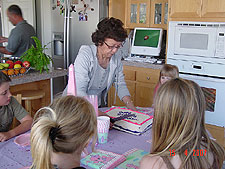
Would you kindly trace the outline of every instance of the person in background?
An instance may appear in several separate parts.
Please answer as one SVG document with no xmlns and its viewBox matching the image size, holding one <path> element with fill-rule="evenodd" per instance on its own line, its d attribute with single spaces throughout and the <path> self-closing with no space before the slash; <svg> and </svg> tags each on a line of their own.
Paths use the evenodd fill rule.
<svg viewBox="0 0 225 169">
<path fill-rule="evenodd" d="M 7 10 L 7 15 L 9 20 L 15 27 L 16 28 L 12 29 L 8 38 L 2 37 L 0 37 L 0 43 L 7 42 L 8 42 L 8 45 L 4 47 L 5 46 L 1 46 L 0 49 L 0 53 L 14 56 L 15 57 L 20 57 L 23 53 L 29 49 L 34 42 L 32 38 L 31 37 L 36 35 L 34 28 L 23 19 L 22 12 L 19 6 L 15 5 L 11 5 Z"/>
<path fill-rule="evenodd" d="M 0 71 L 0 142 L 6 141 L 7 140 L 15 136 L 30 130 L 32 123 L 32 118 L 28 113 L 22 106 L 22 105 L 18 103 L 16 99 L 12 96 L 9 90 L 9 83 L 11 80 L 9 77 Z M 14 116 L 21 124 L 16 127 L 15 128 L 10 130 L 13 120 Z"/>
<path fill-rule="evenodd" d="M 127 34 L 126 30 L 123 27 L 123 23 L 118 19 L 112 18 L 106 18 L 99 22 L 96 30 L 92 35 L 92 40 L 95 45 L 83 45 L 80 49 L 74 64 L 76 81 L 77 93 L 79 96 L 94 95 L 98 95 L 98 100 L 99 106 L 106 104 L 106 99 L 108 91 L 114 82 L 117 94 L 119 97 L 125 104 L 128 109 L 136 110 L 132 101 L 124 79 L 123 71 L 123 67 L 120 56 L 119 58 L 116 54 L 119 48 L 122 47 L 124 41 L 126 40 Z M 64 90 L 65 95 L 66 90 Z"/>
<path fill-rule="evenodd" d="M 179 71 L 177 67 L 178 66 L 168 64 L 164 64 L 160 71 L 159 81 L 158 82 L 156 86 L 155 87 L 153 96 L 154 100 L 153 98 L 154 101 L 157 94 L 157 90 L 158 92 L 159 87 L 167 81 L 174 78 L 178 78 L 179 76 Z M 153 105 L 154 107 L 154 102 Z"/>
<path fill-rule="evenodd" d="M 140 169 L 172 169 L 176 168 L 189 169 L 219 169 L 222 167 L 225 156 L 225 152 L 222 146 L 209 138 L 205 128 L 205 97 L 200 87 L 194 82 L 177 78 L 176 79 L 172 79 L 165 83 L 159 88 L 155 103 L 155 109 L 153 123 L 152 135 L 153 139 L 150 154 L 144 157 L 143 158 L 140 163 Z"/>
<path fill-rule="evenodd" d="M 57 168 L 73 169 L 71 168 L 81 169 L 80 164 L 81 154 L 84 149 L 89 143 L 92 137 L 94 136 L 92 143 L 92 151 L 95 145 L 97 132 L 97 120 L 94 108 L 87 100 L 83 98 L 70 95 L 71 96 L 67 96 L 61 97 L 53 101 L 53 103 L 48 107 L 41 108 L 35 115 L 34 120 L 31 131 L 31 149 L 33 161 L 32 168 L 41 169 L 49 169 Z"/>
</svg>

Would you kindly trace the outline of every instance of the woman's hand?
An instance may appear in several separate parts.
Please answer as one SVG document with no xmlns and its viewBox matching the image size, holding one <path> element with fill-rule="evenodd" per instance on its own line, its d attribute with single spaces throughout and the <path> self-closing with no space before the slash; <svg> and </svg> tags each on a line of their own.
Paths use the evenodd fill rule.
<svg viewBox="0 0 225 169">
<path fill-rule="evenodd" d="M 124 96 L 122 100 L 125 104 L 127 108 L 132 110 L 137 111 L 136 107 L 134 106 L 133 102 L 130 97 L 131 96 Z"/>
<path fill-rule="evenodd" d="M 126 106 L 127 108 L 132 110 L 137 111 L 137 110 L 132 101 L 131 102 L 127 102 Z"/>
</svg>

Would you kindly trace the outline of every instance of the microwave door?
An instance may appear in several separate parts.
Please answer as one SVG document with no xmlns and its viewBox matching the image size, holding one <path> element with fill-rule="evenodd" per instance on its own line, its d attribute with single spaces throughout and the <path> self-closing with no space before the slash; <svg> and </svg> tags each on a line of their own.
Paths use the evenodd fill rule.
<svg viewBox="0 0 225 169">
<path fill-rule="evenodd" d="M 184 55 L 189 56 L 187 55 L 196 56 L 213 57 L 215 52 L 216 34 L 216 29 L 214 28 L 206 28 L 198 27 L 200 28 L 180 27 L 176 27 L 175 32 L 174 50 L 175 54 L 180 55 Z"/>
</svg>

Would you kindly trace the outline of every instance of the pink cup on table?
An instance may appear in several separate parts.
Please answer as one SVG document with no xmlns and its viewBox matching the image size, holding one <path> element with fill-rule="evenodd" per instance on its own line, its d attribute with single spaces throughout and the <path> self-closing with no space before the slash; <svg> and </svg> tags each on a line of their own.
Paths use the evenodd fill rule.
<svg viewBox="0 0 225 169">
<path fill-rule="evenodd" d="M 107 143 L 108 138 L 108 134 L 110 125 L 110 118 L 107 116 L 100 116 L 98 117 L 97 118 L 97 127 L 98 141 L 100 144 Z"/>
<path fill-rule="evenodd" d="M 95 110 L 96 114 L 97 117 L 98 115 L 98 96 L 96 95 L 88 95 L 83 97 L 88 100 L 93 106 Z"/>
</svg>

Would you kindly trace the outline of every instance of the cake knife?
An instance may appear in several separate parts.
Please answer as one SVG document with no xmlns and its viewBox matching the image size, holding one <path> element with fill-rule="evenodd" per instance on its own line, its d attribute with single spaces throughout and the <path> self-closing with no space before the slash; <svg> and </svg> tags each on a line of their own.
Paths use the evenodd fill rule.
<svg viewBox="0 0 225 169">
<path fill-rule="evenodd" d="M 120 120 L 125 119 L 129 117 L 136 116 L 135 114 L 125 114 L 127 115 L 123 115 L 119 117 L 115 118 L 110 118 L 110 122 L 113 123 Z"/>
</svg>

